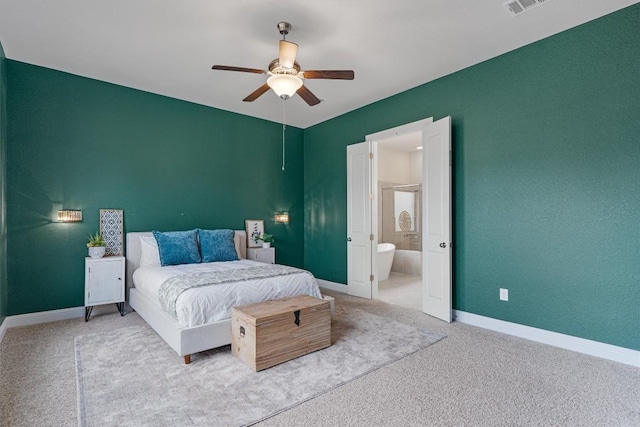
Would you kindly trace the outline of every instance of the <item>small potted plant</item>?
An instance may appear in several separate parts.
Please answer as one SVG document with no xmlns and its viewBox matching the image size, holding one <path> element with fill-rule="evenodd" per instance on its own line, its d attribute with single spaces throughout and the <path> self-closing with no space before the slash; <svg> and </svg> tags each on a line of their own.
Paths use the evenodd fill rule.
<svg viewBox="0 0 640 427">
<path fill-rule="evenodd" d="M 94 235 L 90 234 L 88 240 L 87 245 L 90 258 L 100 258 L 105 255 L 106 247 L 106 243 L 99 232 Z"/>
<path fill-rule="evenodd" d="M 263 242 L 262 246 L 263 248 L 267 248 L 271 247 L 271 244 L 275 242 L 274 236 L 271 234 L 266 233 L 262 233 L 262 235 L 258 238 Z"/>
</svg>

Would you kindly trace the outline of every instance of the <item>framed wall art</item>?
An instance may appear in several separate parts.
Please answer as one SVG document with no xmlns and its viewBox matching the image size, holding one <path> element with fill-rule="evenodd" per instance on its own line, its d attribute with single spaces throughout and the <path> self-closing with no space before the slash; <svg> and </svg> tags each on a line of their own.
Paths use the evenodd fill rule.
<svg viewBox="0 0 640 427">
<path fill-rule="evenodd" d="M 260 247 L 263 245 L 259 242 L 259 238 L 264 232 L 264 220 L 245 220 L 245 225 L 247 236 L 247 247 Z"/>
<path fill-rule="evenodd" d="M 106 243 L 106 256 L 117 256 L 124 255 L 123 234 L 123 210 L 107 209 L 100 209 L 100 233 Z"/>
</svg>

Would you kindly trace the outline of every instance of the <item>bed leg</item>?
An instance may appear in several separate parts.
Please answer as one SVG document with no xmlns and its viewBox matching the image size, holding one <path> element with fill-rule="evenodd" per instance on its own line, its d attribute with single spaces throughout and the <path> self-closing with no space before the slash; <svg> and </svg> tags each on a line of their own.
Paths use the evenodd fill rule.
<svg viewBox="0 0 640 427">
<path fill-rule="evenodd" d="M 186 364 L 190 364 L 191 362 L 191 355 L 185 355 L 184 358 L 184 363 Z"/>
</svg>

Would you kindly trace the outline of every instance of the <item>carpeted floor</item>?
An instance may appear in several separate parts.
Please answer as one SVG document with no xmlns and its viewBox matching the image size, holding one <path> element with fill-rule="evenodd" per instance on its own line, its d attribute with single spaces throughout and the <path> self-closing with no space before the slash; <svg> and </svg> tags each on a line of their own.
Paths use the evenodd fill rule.
<svg viewBox="0 0 640 427">
<path fill-rule="evenodd" d="M 195 355 L 190 365 L 186 365 L 150 327 L 136 326 L 95 334 L 82 335 L 76 338 L 76 363 L 78 375 L 79 419 L 80 426 L 154 426 L 166 424 L 187 426 L 224 427 L 249 425 L 292 407 L 402 358 L 441 340 L 442 336 L 357 309 L 348 309 L 338 306 L 331 327 L 332 346 L 259 372 L 254 372 L 231 354 L 230 345 Z"/>
<path fill-rule="evenodd" d="M 453 426 L 640 426 L 640 369 L 458 323 L 446 324 L 421 313 L 375 301 L 363 300 L 332 292 L 326 292 L 336 297 L 336 304 L 346 308 L 359 309 L 409 325 L 446 335 L 446 339 L 349 383 L 257 424 L 261 426 Z M 87 324 L 81 319 L 10 329 L 0 345 L 0 426 L 76 426 L 78 422 L 74 346 L 75 336 L 104 332 L 145 324 L 135 313 L 122 317 L 114 313 L 94 317 Z"/>
</svg>

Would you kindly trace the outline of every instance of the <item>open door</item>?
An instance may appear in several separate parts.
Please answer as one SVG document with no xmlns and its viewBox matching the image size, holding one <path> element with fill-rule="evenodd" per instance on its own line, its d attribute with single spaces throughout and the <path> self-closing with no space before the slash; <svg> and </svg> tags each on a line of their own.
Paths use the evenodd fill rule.
<svg viewBox="0 0 640 427">
<path fill-rule="evenodd" d="M 367 136 L 370 141 L 347 146 L 347 290 L 350 295 L 372 299 L 372 284 L 376 283 L 374 273 L 377 264 L 373 261 L 377 255 L 373 228 L 376 224 L 371 215 L 378 215 L 373 202 L 373 183 L 377 176 L 371 155 L 376 139 L 409 132 L 422 131 L 423 153 L 423 198 L 422 202 L 423 248 L 422 266 L 423 274 L 423 297 L 422 306 L 425 313 L 448 322 L 452 321 L 452 286 L 451 179 L 451 118 L 447 117 L 433 123 L 431 118 Z"/>
<path fill-rule="evenodd" d="M 451 118 L 447 117 L 427 125 L 423 129 L 423 226 L 423 312 L 448 322 L 452 322 L 452 271 L 451 194 Z"/>
<path fill-rule="evenodd" d="M 371 188 L 371 169 L 372 165 L 371 152 L 371 141 L 347 146 L 347 264 L 348 268 L 347 277 L 347 289 L 349 295 L 370 299 L 372 295 L 372 246 L 371 215 L 372 211 Z"/>
</svg>

